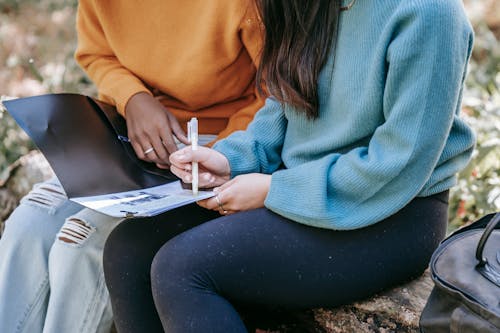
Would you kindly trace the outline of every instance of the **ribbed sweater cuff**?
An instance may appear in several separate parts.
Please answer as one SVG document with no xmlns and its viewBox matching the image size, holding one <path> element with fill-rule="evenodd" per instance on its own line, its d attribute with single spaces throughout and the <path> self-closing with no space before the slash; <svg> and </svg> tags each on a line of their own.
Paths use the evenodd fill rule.
<svg viewBox="0 0 500 333">
<path fill-rule="evenodd" d="M 152 93 L 140 82 L 136 82 L 135 80 L 129 80 L 131 81 L 124 83 L 126 84 L 121 85 L 119 89 L 114 89 L 112 96 L 115 102 L 117 110 L 122 116 L 125 116 L 125 109 L 128 102 L 132 96 L 138 93 L 143 92 L 150 94 L 152 97 Z"/>
<path fill-rule="evenodd" d="M 228 160 L 230 166 L 231 174 L 231 179 L 239 175 L 248 173 L 259 172 L 259 166 L 258 161 L 254 158 L 246 159 L 242 153 L 248 145 L 241 145 L 235 142 L 230 142 L 225 140 L 221 140 L 214 145 L 213 149 L 223 154 Z"/>
</svg>

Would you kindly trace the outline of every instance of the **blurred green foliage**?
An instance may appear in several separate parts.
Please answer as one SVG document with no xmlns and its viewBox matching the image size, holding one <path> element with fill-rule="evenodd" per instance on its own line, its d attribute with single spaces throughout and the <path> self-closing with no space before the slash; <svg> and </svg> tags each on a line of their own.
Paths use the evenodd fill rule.
<svg viewBox="0 0 500 333">
<path fill-rule="evenodd" d="M 4 169 L 18 158 L 27 153 L 34 148 L 32 141 L 29 138 L 17 125 L 13 119 L 6 113 L 0 103 L 0 175 Z"/>
<path fill-rule="evenodd" d="M 482 20 L 475 27 L 476 38 L 463 98 L 463 116 L 474 129 L 477 136 L 477 145 L 470 163 L 459 175 L 458 185 L 451 189 L 450 212 L 450 230 L 471 222 L 484 214 L 500 210 L 500 45 L 497 38 Z"/>
<path fill-rule="evenodd" d="M 70 6 L 76 8 L 79 0 L 16 0 L 3 0 L 0 4 L 0 12 L 5 13 L 14 12 L 19 15 L 20 9 L 24 7 L 29 6 L 33 7 L 46 13 L 49 12 Z"/>
<path fill-rule="evenodd" d="M 75 92 L 95 96 L 96 92 L 90 81 L 73 59 L 73 54 L 76 47 L 75 14 L 78 0 L 3 0 L 0 5 L 0 96 L 2 100 L 10 96 L 21 97 L 46 93 L 69 92 Z M 35 148 L 32 142 L 3 108 L 0 102 L 0 175 L 12 163 L 30 150 Z"/>
<path fill-rule="evenodd" d="M 89 95 L 95 95 L 95 89 L 73 59 L 73 52 L 76 47 L 75 16 L 77 0 L 3 0 L 0 4 L 0 82 L 0 95 L 13 96 L 25 96 L 51 92 L 76 92 Z M 463 116 L 476 132 L 478 141 L 472 160 L 468 167 L 459 174 L 459 183 L 451 190 L 449 215 L 450 219 L 450 229 L 466 224 L 487 213 L 500 210 L 500 45 L 498 41 L 499 35 L 500 18 L 490 14 L 495 11 L 495 0 L 466 0 L 469 15 L 476 18 L 473 21 L 476 39 L 463 98 Z M 0 173 L 8 165 L 34 147 L 29 139 L 17 126 L 7 113 L 0 108 Z M 496 27 L 496 37 L 491 27 Z M 478 8 L 484 11 L 479 13 Z"/>
<path fill-rule="evenodd" d="M 8 0 L 0 4 L 0 21 L 2 25 L 0 29 L 0 83 L 1 95 L 14 95 L 18 97 L 50 92 L 76 92 L 94 94 L 95 90 L 91 85 L 89 80 L 74 61 L 73 56 L 77 41 L 75 27 L 75 15 L 77 4 L 77 0 L 44 0 L 38 1 L 32 0 L 14 1 Z"/>
</svg>

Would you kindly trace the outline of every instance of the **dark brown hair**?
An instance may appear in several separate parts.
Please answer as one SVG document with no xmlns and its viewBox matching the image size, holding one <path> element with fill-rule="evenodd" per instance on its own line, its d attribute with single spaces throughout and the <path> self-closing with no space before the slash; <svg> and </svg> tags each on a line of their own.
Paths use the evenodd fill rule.
<svg viewBox="0 0 500 333">
<path fill-rule="evenodd" d="M 265 36 L 260 65 L 257 71 L 257 80 L 259 91 L 263 93 L 262 83 L 266 86 L 269 93 L 282 103 L 290 104 L 306 114 L 308 118 L 316 118 L 318 114 L 318 95 L 317 84 L 319 73 L 326 61 L 332 46 L 335 44 L 341 3 L 340 0 L 255 0 L 265 29 Z"/>
</svg>

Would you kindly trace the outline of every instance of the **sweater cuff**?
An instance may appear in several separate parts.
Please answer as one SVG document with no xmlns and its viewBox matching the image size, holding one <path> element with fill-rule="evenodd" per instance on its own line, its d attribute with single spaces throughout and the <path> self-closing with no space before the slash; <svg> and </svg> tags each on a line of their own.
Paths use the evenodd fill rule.
<svg viewBox="0 0 500 333">
<path fill-rule="evenodd" d="M 116 89 L 113 93 L 112 98 L 115 102 L 118 113 L 125 117 L 125 109 L 127 104 L 131 97 L 138 93 L 143 92 L 147 93 L 153 96 L 152 92 L 147 89 L 140 81 L 136 82 L 135 80 L 132 80 L 122 85 L 121 84 L 119 89 Z"/>
<path fill-rule="evenodd" d="M 260 167 L 256 160 L 256 159 L 241 157 L 249 154 L 247 145 L 242 146 L 236 142 L 230 142 L 227 140 L 220 140 L 215 143 L 213 149 L 219 152 L 225 156 L 228 160 L 230 168 L 230 177 L 233 178 L 239 175 L 248 173 L 259 172 Z M 236 137 L 240 132 L 236 132 L 231 135 Z"/>
</svg>

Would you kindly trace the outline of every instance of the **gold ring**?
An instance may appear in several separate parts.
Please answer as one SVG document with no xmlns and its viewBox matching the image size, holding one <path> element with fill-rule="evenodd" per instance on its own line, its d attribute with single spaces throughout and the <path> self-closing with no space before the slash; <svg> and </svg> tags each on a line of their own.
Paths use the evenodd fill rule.
<svg viewBox="0 0 500 333">
<path fill-rule="evenodd" d="M 215 197 L 215 199 L 219 207 L 219 209 L 220 213 L 225 214 L 229 213 L 228 212 L 228 211 L 224 209 L 223 205 L 220 200 L 219 195 L 218 193 Z"/>
<path fill-rule="evenodd" d="M 144 151 L 143 153 L 146 155 L 147 154 L 154 151 L 154 149 L 155 148 L 151 147 L 145 150 Z"/>
</svg>

